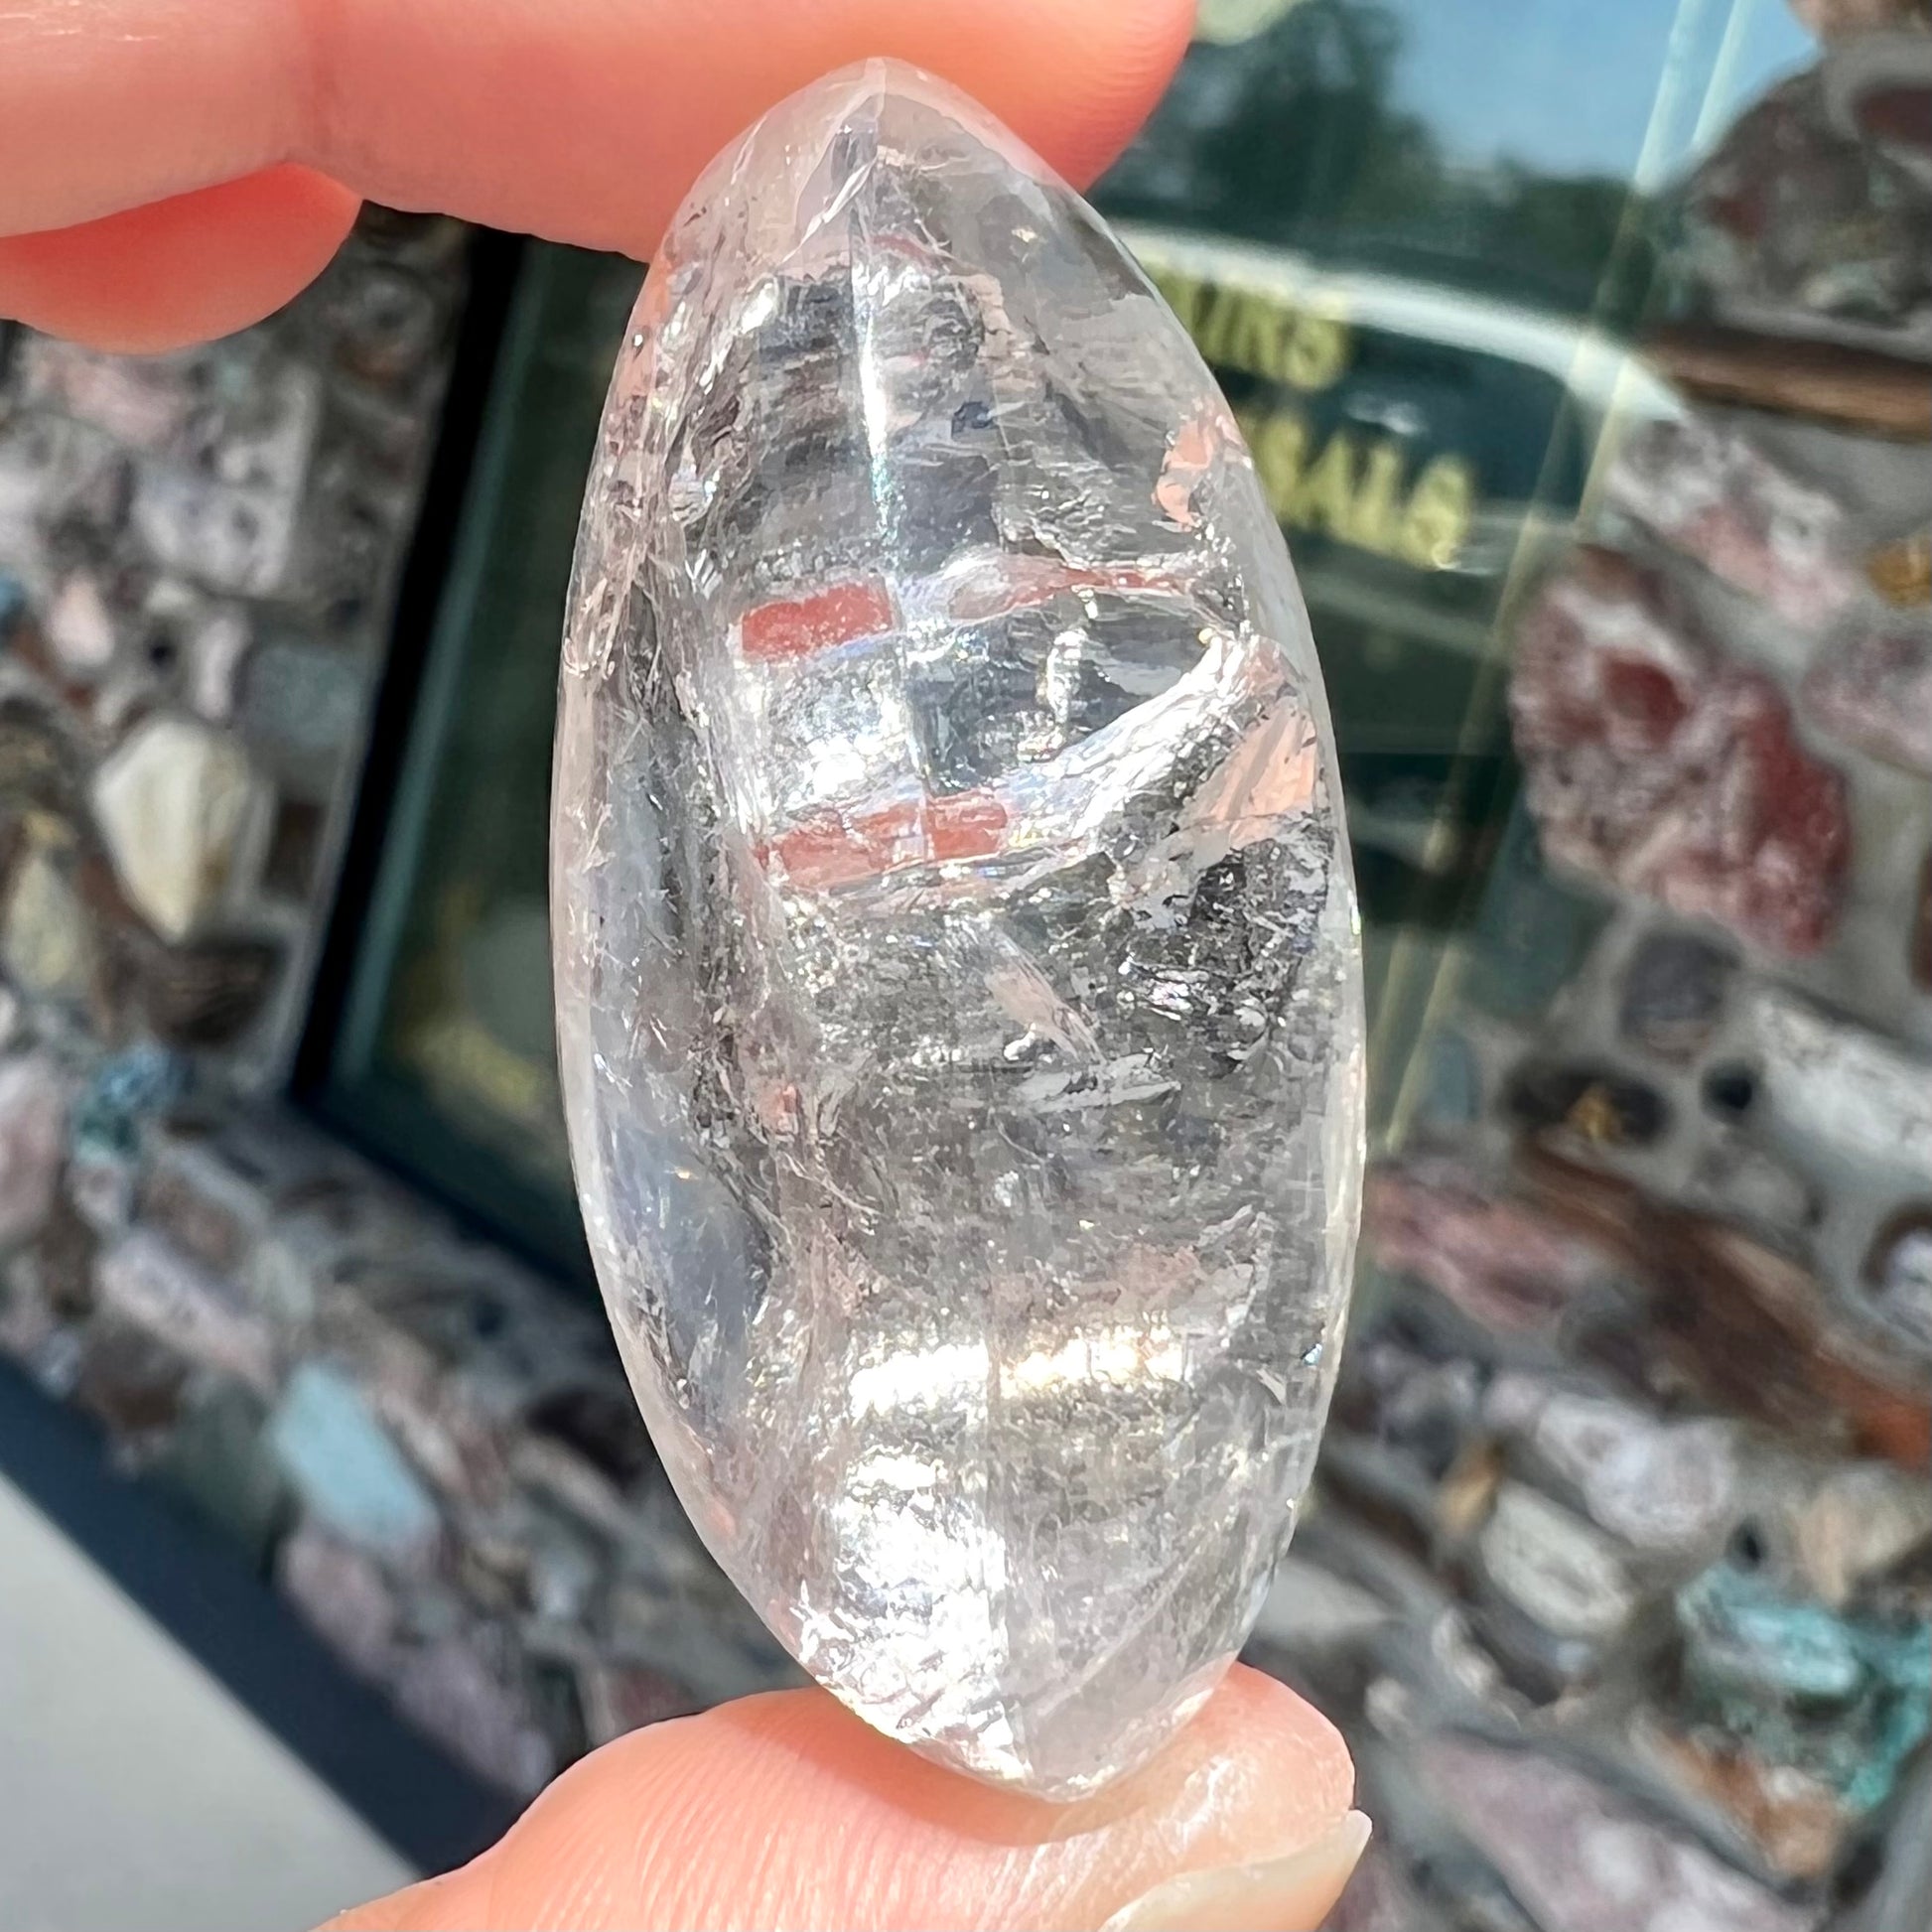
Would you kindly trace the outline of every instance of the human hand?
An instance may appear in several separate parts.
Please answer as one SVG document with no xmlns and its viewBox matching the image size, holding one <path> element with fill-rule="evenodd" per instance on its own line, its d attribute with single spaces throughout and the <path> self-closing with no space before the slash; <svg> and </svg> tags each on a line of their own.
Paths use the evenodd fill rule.
<svg viewBox="0 0 1932 1932">
<path fill-rule="evenodd" d="M 362 198 L 648 258 L 683 192 L 727 139 L 785 94 L 852 59 L 892 54 L 928 68 L 978 95 L 1072 180 L 1087 180 L 1113 157 L 1154 103 L 1189 34 L 1188 0 L 18 0 L 0 11 L 0 315 L 104 348 L 147 352 L 220 335 L 261 319 L 313 279 L 345 235 Z"/>
<path fill-rule="evenodd" d="M 1148 1769 L 1086 1803 L 1060 1807 L 971 1783 L 871 1730 L 820 1690 L 770 1694 L 628 1734 L 584 1759 L 550 1786 L 500 1844 L 462 1870 L 415 1886 L 335 1920 L 328 1932 L 481 1932 L 495 1928 L 614 1932 L 649 1927 L 947 1928 L 964 1926 L 1264 1932 L 1317 1927 L 1341 1890 L 1367 1836 L 1367 1822 L 1348 1808 L 1353 1773 L 1338 1733 L 1292 1692 L 1260 1674 L 1238 1666 L 1206 1707 Z"/>
</svg>

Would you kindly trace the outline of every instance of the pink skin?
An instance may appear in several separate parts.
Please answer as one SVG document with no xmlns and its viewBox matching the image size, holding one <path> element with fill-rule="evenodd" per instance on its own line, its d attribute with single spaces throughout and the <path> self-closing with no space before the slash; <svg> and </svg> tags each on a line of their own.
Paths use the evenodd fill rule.
<svg viewBox="0 0 1932 1932">
<path fill-rule="evenodd" d="M 730 135 L 795 87 L 857 57 L 895 54 L 946 75 L 980 97 L 1073 180 L 1090 179 L 1117 153 L 1157 98 L 1185 43 L 1192 9 L 1182 0 L 28 0 L 0 12 L 0 313 L 101 346 L 153 350 L 242 328 L 296 293 L 330 259 L 362 197 L 646 257 L 690 181 Z"/>
</svg>

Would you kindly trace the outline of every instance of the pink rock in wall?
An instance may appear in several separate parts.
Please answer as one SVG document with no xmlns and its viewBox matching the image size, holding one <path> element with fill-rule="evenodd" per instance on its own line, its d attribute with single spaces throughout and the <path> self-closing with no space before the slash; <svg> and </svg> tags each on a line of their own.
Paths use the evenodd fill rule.
<svg viewBox="0 0 1932 1932">
<path fill-rule="evenodd" d="M 1662 1828 L 1603 1784 L 1541 1754 L 1508 1750 L 1466 1738 L 1440 1737 L 1425 1742 L 1412 1754 L 1415 1767 L 1544 1924 L 1574 1932 L 1808 1932 L 1816 1919 L 1807 1909 L 1780 1899 L 1725 1866 L 1695 1841 Z"/>
<path fill-rule="evenodd" d="M 1615 1256 L 1449 1158 L 1427 1156 L 1379 1165 L 1370 1176 L 1365 1202 L 1364 1237 L 1369 1255 L 1382 1268 L 1424 1281 L 1478 1323 L 1504 1333 L 1548 1334 L 1575 1300 L 1617 1275 Z"/>
<path fill-rule="evenodd" d="M 1799 955 L 1817 950 L 1833 932 L 1851 842 L 1844 784 L 1838 770 L 1810 757 L 1794 737 L 1788 704 L 1762 673 L 1725 662 L 1672 602 L 1660 580 L 1615 552 L 1587 547 L 1541 590 L 1520 625 L 1510 700 L 1517 749 L 1528 769 L 1528 798 L 1549 857 L 1615 887 L 1650 896 L 1682 913 L 1707 917 L 1776 951 Z"/>
<path fill-rule="evenodd" d="M 1609 470 L 1608 501 L 1659 540 L 1801 629 L 1815 630 L 1842 612 L 1859 593 L 1860 577 L 1839 503 L 1826 492 L 1793 477 L 1736 433 L 1695 418 L 1651 423 L 1629 437 Z"/>
<path fill-rule="evenodd" d="M 38 1232 L 51 1211 L 65 1147 L 68 1113 L 67 1085 L 57 1065 L 44 1054 L 28 1054 L 0 1063 L 0 1247 L 8 1247 Z"/>
<path fill-rule="evenodd" d="M 1823 730 L 1884 761 L 1932 777 L 1932 629 L 1896 621 L 1860 633 L 1821 658 L 1806 681 L 1803 696 L 1807 710 Z"/>
</svg>

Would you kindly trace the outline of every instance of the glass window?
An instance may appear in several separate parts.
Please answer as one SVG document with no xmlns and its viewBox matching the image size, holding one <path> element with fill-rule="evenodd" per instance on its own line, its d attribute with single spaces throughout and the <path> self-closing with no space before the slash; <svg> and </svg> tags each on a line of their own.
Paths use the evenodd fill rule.
<svg viewBox="0 0 1932 1932">
<path fill-rule="evenodd" d="M 572 1269 L 586 1268 L 570 1183 L 553 1050 L 546 898 L 547 808 L 558 640 L 579 504 L 609 369 L 640 276 L 633 263 L 560 247 L 534 244 L 523 251 L 396 790 L 386 807 L 374 885 L 359 919 L 354 962 L 319 1100 L 328 1114 L 373 1148 L 521 1244 Z"/>
<path fill-rule="evenodd" d="M 1510 744 L 1505 685 L 1510 611 L 1588 497 L 1605 420 L 1653 406 L 1660 386 L 1626 345 L 1681 298 L 1669 264 L 1679 182 L 1744 109 L 1812 51 L 1781 0 L 1204 0 L 1199 36 L 1155 121 L 1097 193 L 1221 375 L 1296 553 L 1334 706 L 1367 920 L 1376 1123 L 1391 1131 L 1429 1078 L 1416 1047 L 1452 963 L 1520 999 L 1572 929 L 1587 939 L 1594 912 L 1537 870 Z M 537 244 L 526 248 L 489 411 L 323 1098 L 332 1115 L 501 1228 L 560 1258 L 579 1256 L 552 1060 L 543 878 L 555 659 L 574 524 L 598 410 L 637 271 L 621 262 Z"/>
</svg>

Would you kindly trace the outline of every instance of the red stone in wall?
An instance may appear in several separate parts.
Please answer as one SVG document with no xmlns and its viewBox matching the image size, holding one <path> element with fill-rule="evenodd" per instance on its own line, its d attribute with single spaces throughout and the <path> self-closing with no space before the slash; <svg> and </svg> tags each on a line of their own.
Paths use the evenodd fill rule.
<svg viewBox="0 0 1932 1932">
<path fill-rule="evenodd" d="M 1763 673 L 1723 660 L 1654 575 L 1614 552 L 1586 547 L 1543 587 L 1520 623 L 1510 696 L 1515 742 L 1528 770 L 1529 798 L 1548 856 L 1611 886 L 1649 896 L 1682 913 L 1708 917 L 1773 950 L 1798 955 L 1818 950 L 1834 929 L 1851 841 L 1843 778 L 1798 744 L 1784 695 Z"/>
</svg>

